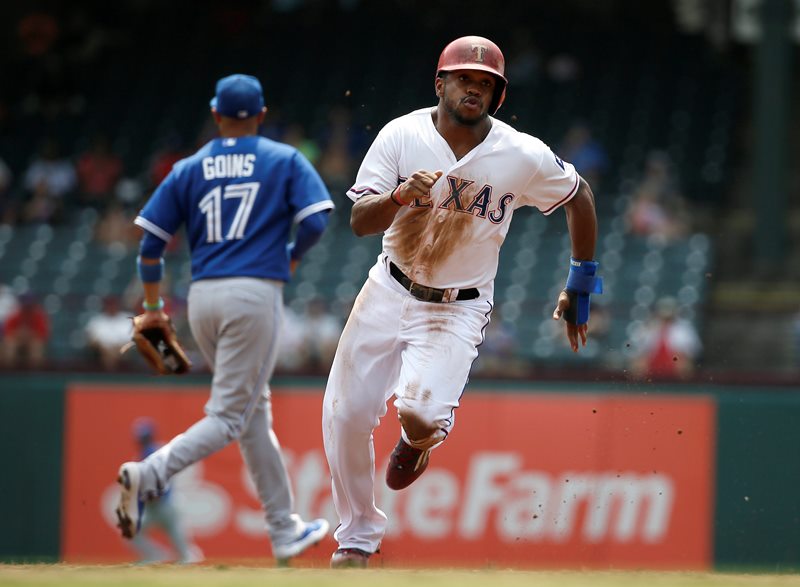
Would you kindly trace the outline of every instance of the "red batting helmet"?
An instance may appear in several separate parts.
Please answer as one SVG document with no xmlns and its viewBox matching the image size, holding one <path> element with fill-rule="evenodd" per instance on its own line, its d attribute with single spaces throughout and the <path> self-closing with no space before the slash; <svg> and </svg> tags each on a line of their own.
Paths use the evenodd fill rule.
<svg viewBox="0 0 800 587">
<path fill-rule="evenodd" d="M 476 36 L 466 36 L 454 40 L 445 47 L 440 56 L 437 69 L 437 77 L 441 71 L 452 71 L 462 69 L 468 69 L 485 71 L 494 75 L 497 81 L 493 97 L 489 107 L 490 114 L 494 115 L 504 101 L 507 80 L 504 76 L 505 61 L 502 53 L 497 45 L 484 37 Z"/>
</svg>

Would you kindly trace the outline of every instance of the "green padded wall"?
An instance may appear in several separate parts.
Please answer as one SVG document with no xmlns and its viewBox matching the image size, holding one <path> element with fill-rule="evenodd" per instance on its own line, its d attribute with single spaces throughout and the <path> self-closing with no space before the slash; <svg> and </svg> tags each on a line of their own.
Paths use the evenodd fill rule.
<svg viewBox="0 0 800 587">
<path fill-rule="evenodd" d="M 64 391 L 64 378 L 26 377 L 0 377 L 0 413 L 3 417 L 0 429 L 0 461 L 2 468 L 0 475 L 0 518 L 3 528 L 0 532 L 0 561 L 56 561 L 59 555 Z"/>
<path fill-rule="evenodd" d="M 718 448 L 715 559 L 718 568 L 740 567 L 745 568 L 761 567 L 774 570 L 800 569 L 800 394 L 793 391 L 761 391 L 720 393 L 718 397 Z"/>
</svg>

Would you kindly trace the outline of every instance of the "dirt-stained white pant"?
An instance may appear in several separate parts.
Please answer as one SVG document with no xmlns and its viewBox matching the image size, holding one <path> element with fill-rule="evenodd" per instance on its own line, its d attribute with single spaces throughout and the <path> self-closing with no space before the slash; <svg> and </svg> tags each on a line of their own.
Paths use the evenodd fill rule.
<svg viewBox="0 0 800 587">
<path fill-rule="evenodd" d="M 392 396 L 403 425 L 398 431 L 406 441 L 422 448 L 434 447 L 442 442 L 453 427 L 454 416 L 489 319 L 492 305 L 486 300 L 439 303 L 423 302 L 414 298 L 389 275 L 385 257 L 381 255 L 357 298 L 341 337 L 326 388 L 323 407 L 323 440 L 332 478 L 332 494 L 340 524 L 334 535 L 341 548 L 356 548 L 375 553 L 385 533 L 387 522 L 385 514 L 376 506 L 374 493 L 375 457 L 372 432 L 386 412 L 386 402 Z M 406 428 L 414 428 L 410 440 Z"/>
</svg>

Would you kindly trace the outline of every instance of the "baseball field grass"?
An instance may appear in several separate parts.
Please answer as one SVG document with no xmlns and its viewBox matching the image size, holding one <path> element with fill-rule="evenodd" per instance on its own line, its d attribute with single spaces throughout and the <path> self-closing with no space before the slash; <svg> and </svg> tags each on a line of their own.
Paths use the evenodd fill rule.
<svg viewBox="0 0 800 587">
<path fill-rule="evenodd" d="M 228 566 L 210 566 L 188 567 L 164 566 L 137 567 L 128 565 L 106 566 L 56 565 L 0 565 L 0 587 L 25 586 L 91 587 L 100 586 L 139 587 L 415 587 L 705 587 L 800 586 L 800 575 L 780 574 L 750 574 L 683 572 L 611 571 L 423 570 L 380 569 L 335 571 L 325 569 L 289 568 L 283 569 Z"/>
</svg>

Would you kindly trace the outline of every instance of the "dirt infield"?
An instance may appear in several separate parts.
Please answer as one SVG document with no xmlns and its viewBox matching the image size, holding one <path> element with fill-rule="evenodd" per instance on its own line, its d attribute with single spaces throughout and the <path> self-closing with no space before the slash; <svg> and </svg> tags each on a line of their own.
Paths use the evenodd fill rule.
<svg viewBox="0 0 800 587">
<path fill-rule="evenodd" d="M 132 566 L 0 565 L 0 587 L 32 586 L 85 587 L 113 585 L 123 587 L 290 587 L 425 587 L 444 587 L 454 585 L 458 587 L 733 587 L 746 586 L 800 586 L 800 575 L 696 573 L 685 572 L 539 571 L 489 570 L 474 571 L 452 570 L 411 570 L 381 569 L 338 571 L 323 569 L 293 568 L 281 569 L 215 565 L 189 567 L 161 566 L 140 567 Z"/>
</svg>

